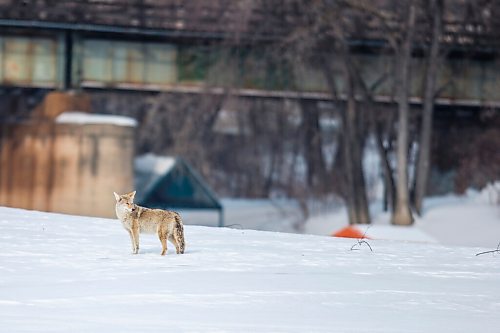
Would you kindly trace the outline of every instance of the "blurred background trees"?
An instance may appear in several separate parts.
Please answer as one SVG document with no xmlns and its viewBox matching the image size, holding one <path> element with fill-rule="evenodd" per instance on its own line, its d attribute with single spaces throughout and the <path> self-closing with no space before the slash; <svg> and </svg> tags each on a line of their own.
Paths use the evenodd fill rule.
<svg viewBox="0 0 500 333">
<path fill-rule="evenodd" d="M 241 18 L 239 29 L 229 32 L 225 38 L 205 47 L 214 49 L 216 56 L 206 68 L 205 92 L 201 94 L 183 94 L 167 93 L 151 96 L 145 105 L 137 106 L 137 112 L 127 111 L 140 120 L 138 151 L 184 155 L 199 168 L 220 193 L 229 196 L 260 197 L 284 196 L 304 200 L 336 194 L 343 198 L 348 208 L 350 223 L 370 223 L 369 202 L 366 180 L 367 170 L 362 161 L 368 141 L 372 140 L 379 155 L 388 208 L 393 212 L 392 223 L 406 225 L 413 222 L 412 210 L 421 215 L 423 199 L 427 192 L 432 161 L 434 112 L 439 94 L 453 84 L 438 78 L 443 63 L 451 52 L 459 52 L 461 57 L 473 56 L 475 48 L 466 48 L 481 42 L 475 34 L 477 28 L 495 32 L 497 5 L 491 1 L 413 0 L 409 1 L 327 0 L 283 0 L 278 2 L 242 1 L 225 4 Z M 298 95 L 288 98 L 253 98 L 239 94 L 237 90 L 255 84 L 260 87 L 292 91 L 322 81 L 331 101 L 325 102 Z M 382 71 L 374 73 L 366 70 L 364 54 L 377 55 L 386 61 Z M 459 162 L 456 185 L 462 190 L 462 175 L 473 166 L 485 165 L 476 158 Z M 257 10 L 261 14 L 258 26 L 248 19 L 251 12 Z M 385 100 L 379 98 L 382 85 L 392 92 Z M 134 108 L 116 108 L 108 104 L 103 108 L 121 113 Z M 423 63 L 421 72 L 415 72 L 417 63 Z M 490 171 L 488 179 L 496 178 Z M 223 88 L 216 92 L 211 87 Z"/>
<path fill-rule="evenodd" d="M 498 179 L 499 114 L 494 90 L 496 77 L 485 69 L 496 64 L 499 51 L 500 4 L 490 0 L 285 0 L 191 1 L 185 4 L 167 0 L 131 3 L 121 15 L 105 15 L 118 1 L 90 6 L 102 9 L 83 14 L 77 7 L 88 2 L 60 1 L 44 16 L 60 13 L 58 18 L 121 27 L 128 25 L 151 32 L 161 29 L 194 35 L 184 38 L 168 37 L 175 49 L 175 81 L 165 89 L 117 91 L 81 86 L 92 94 L 94 109 L 101 112 L 131 116 L 138 120 L 136 153 L 181 155 L 199 170 L 221 196 L 260 198 L 287 197 L 297 199 L 307 216 L 309 201 L 341 198 L 347 207 L 350 223 L 370 223 L 370 204 L 378 179 L 382 179 L 386 209 L 392 212 L 393 224 L 409 225 L 413 220 L 413 213 L 422 214 L 424 196 L 449 189 L 444 182 L 453 183 L 457 192 Z M 10 118 L 23 117 L 43 96 L 39 90 L 32 92 L 11 88 L 2 88 L 0 98 Z M 26 9 L 47 3 L 43 1 L 12 2 L 4 14 L 26 16 Z M 74 70 L 76 84 L 85 81 L 86 73 Z M 377 156 L 377 167 L 367 164 L 367 156 Z"/>
</svg>

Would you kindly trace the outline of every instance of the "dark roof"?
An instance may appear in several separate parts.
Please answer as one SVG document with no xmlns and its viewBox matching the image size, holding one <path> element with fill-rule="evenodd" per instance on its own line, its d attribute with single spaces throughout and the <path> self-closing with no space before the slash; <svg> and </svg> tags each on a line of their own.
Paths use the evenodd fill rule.
<svg viewBox="0 0 500 333">
<path fill-rule="evenodd" d="M 162 157 L 151 154 L 147 154 L 136 158 L 135 163 L 136 199 L 137 203 L 148 207 L 168 209 L 223 209 L 216 195 L 198 173 L 184 160 L 178 157 Z"/>
<path fill-rule="evenodd" d="M 19 27 L 41 27 L 70 30 L 160 35 L 173 37 L 221 38 L 235 35 L 238 39 L 267 40 L 274 40 L 285 36 L 298 27 L 306 24 L 307 20 L 302 7 L 294 5 L 294 1 L 222 0 L 0 0 L 0 26 Z M 443 43 L 454 46 L 471 48 L 500 47 L 499 37 L 500 21 L 500 3 L 493 1 L 485 1 L 484 6 L 471 6 L 475 1 L 447 0 L 445 20 Z M 385 40 L 387 31 L 373 20 L 368 20 L 369 15 L 363 15 L 357 18 L 353 16 L 353 20 L 364 20 L 367 28 L 358 34 L 354 33 L 352 39 L 362 42 Z M 380 10 L 393 7 L 396 2 L 388 0 L 371 0 L 372 7 Z M 400 30 L 402 22 L 391 21 L 386 24 L 396 30 Z M 424 30 L 419 38 L 425 43 L 428 33 Z"/>
<path fill-rule="evenodd" d="M 0 20 L 7 20 L 14 25 L 19 25 L 23 22 L 32 22 L 45 23 L 47 27 L 62 27 L 66 25 L 70 25 L 81 30 L 91 30 L 97 26 L 102 27 L 122 28 L 115 31 L 129 32 L 134 31 L 138 33 L 152 31 L 174 32 L 179 36 L 188 35 L 211 37 L 225 37 L 231 33 L 247 34 L 251 27 L 258 27 L 263 20 L 262 13 L 255 5 L 253 1 L 215 0 L 191 0 L 187 1 L 171 0 L 138 0 L 134 1 L 120 0 L 0 0 Z"/>
</svg>

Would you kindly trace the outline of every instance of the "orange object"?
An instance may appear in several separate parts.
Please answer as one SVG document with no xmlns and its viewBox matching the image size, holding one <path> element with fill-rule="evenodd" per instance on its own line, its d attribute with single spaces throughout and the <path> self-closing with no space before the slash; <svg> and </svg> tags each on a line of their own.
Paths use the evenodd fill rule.
<svg viewBox="0 0 500 333">
<path fill-rule="evenodd" d="M 333 233 L 332 236 L 335 237 L 353 238 L 360 239 L 364 238 L 369 239 L 369 237 L 366 237 L 364 233 L 356 227 L 350 225 L 338 231 Z"/>
</svg>

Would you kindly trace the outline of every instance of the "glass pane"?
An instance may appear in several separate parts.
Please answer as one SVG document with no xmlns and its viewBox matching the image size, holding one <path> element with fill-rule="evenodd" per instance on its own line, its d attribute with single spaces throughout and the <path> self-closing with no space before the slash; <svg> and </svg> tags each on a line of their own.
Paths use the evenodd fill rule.
<svg viewBox="0 0 500 333">
<path fill-rule="evenodd" d="M 6 38 L 4 46 L 5 55 L 4 64 L 4 78 L 7 83 L 13 82 L 18 83 L 31 81 L 30 74 L 31 75 L 29 54 L 30 50 L 30 42 L 28 38 Z"/>
<path fill-rule="evenodd" d="M 84 42 L 83 67 L 83 79 L 86 80 L 102 82 L 111 82 L 112 78 L 111 54 L 112 48 L 112 44 L 108 41 L 94 41 L 90 40 Z"/>
<path fill-rule="evenodd" d="M 33 41 L 34 45 L 33 60 L 33 82 L 45 84 L 46 83 L 52 83 L 56 81 L 56 60 L 57 62 L 56 54 L 57 46 L 55 42 L 50 40 L 44 40 L 40 39 Z"/>
<path fill-rule="evenodd" d="M 171 84 L 176 83 L 177 79 L 176 57 L 177 53 L 175 47 L 170 45 L 154 44 L 149 44 L 147 51 L 147 83 L 154 84 Z"/>
</svg>

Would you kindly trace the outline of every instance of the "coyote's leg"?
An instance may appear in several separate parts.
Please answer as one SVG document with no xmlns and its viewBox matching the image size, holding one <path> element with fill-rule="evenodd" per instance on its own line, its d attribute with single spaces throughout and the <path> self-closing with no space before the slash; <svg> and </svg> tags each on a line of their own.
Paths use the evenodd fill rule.
<svg viewBox="0 0 500 333">
<path fill-rule="evenodd" d="M 169 241 L 173 243 L 176 249 L 176 253 L 179 254 L 180 254 L 180 248 L 178 243 L 174 236 L 175 235 L 169 235 Z"/>
<path fill-rule="evenodd" d="M 161 256 L 162 254 L 162 256 L 166 254 L 167 250 L 167 236 L 166 232 L 160 229 L 159 231 L 158 229 L 158 235 L 161 242 L 162 248 Z"/>
<path fill-rule="evenodd" d="M 139 226 L 137 225 L 133 225 L 132 228 L 132 234 L 135 247 L 135 249 L 134 254 L 138 254 L 139 250 Z"/>
<path fill-rule="evenodd" d="M 131 230 L 127 229 L 126 229 L 128 232 L 130 237 L 132 249 L 132 253 L 136 254 L 135 253 L 136 248 L 135 250 L 136 245 L 135 247 L 135 242 L 133 234 Z"/>
</svg>

